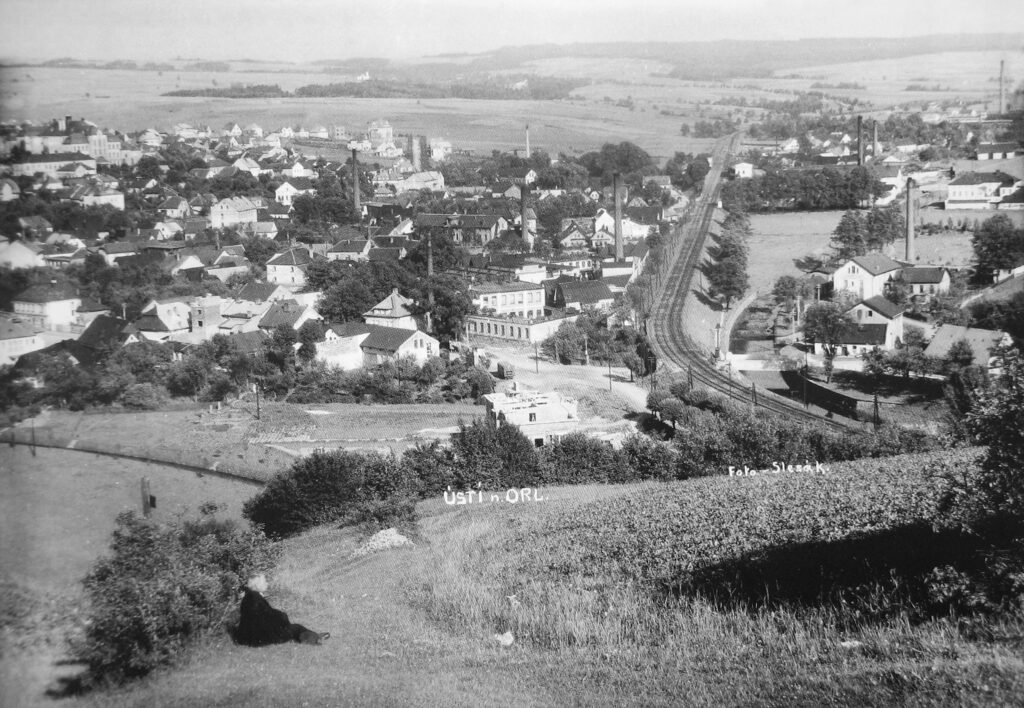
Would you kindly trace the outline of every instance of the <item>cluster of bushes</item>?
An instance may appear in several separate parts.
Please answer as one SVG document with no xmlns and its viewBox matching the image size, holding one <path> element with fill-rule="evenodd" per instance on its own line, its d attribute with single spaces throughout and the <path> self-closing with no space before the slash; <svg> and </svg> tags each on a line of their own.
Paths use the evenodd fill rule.
<svg viewBox="0 0 1024 708">
<path fill-rule="evenodd" d="M 156 668 L 173 662 L 194 641 L 221 627 L 237 600 L 237 593 L 248 578 L 273 566 L 279 551 L 262 533 L 242 529 L 232 521 L 217 517 L 218 506 L 205 503 L 198 516 L 159 524 L 126 511 L 118 516 L 109 555 L 98 560 L 84 581 L 90 611 L 81 633 L 73 638 L 72 647 L 76 659 L 88 667 L 86 683 L 115 682 L 144 675 Z"/>
<path fill-rule="evenodd" d="M 805 425 L 782 417 L 759 414 L 700 388 L 691 388 L 686 381 L 679 381 L 664 389 L 655 389 L 648 395 L 648 407 L 666 421 L 685 430 L 673 438 L 677 478 L 724 474 L 730 465 L 757 469 L 770 467 L 773 462 L 789 464 L 851 460 L 869 457 L 881 457 L 931 450 L 939 446 L 937 441 L 922 431 L 905 429 L 897 426 L 883 426 L 875 433 L 836 430 L 822 425 Z"/>
<path fill-rule="evenodd" d="M 483 418 L 461 426 L 446 446 L 436 442 L 410 448 L 400 456 L 346 451 L 318 451 L 278 475 L 244 507 L 243 515 L 273 538 L 284 537 L 322 523 L 364 524 L 376 528 L 414 523 L 414 501 L 425 498 L 439 498 L 448 490 L 521 488 L 555 484 L 620 483 L 651 479 L 673 479 L 676 475 L 676 458 L 669 445 L 640 434 L 629 435 L 620 449 L 580 433 L 567 435 L 559 441 L 539 449 L 514 425 L 497 426 Z"/>
<path fill-rule="evenodd" d="M 381 403 L 446 403 L 476 399 L 493 391 L 493 379 L 486 370 L 470 365 L 458 356 L 447 359 L 434 356 L 418 366 L 413 359 L 403 359 L 393 362 L 387 362 L 373 369 L 343 370 L 318 364 L 304 369 L 297 375 L 294 388 L 287 397 L 287 401 L 295 403 L 352 403 L 368 399 Z"/>
</svg>

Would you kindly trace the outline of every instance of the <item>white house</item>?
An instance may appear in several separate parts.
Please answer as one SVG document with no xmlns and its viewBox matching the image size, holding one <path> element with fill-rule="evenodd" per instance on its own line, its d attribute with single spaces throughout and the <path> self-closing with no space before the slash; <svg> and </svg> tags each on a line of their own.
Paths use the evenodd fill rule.
<svg viewBox="0 0 1024 708">
<path fill-rule="evenodd" d="M 71 326 L 80 324 L 77 312 L 82 303 L 82 297 L 65 287 L 58 286 L 55 281 L 50 284 L 33 286 L 12 298 L 12 306 L 14 313 L 27 323 L 39 329 L 54 331 L 62 330 L 67 331 Z"/>
<path fill-rule="evenodd" d="M 858 325 L 875 325 L 882 324 L 886 326 L 883 343 L 878 345 L 881 348 L 890 350 L 895 348 L 898 342 L 902 341 L 904 336 L 903 321 L 903 308 L 881 296 L 875 296 L 859 303 L 846 312 Z"/>
<path fill-rule="evenodd" d="M 287 206 L 291 206 L 295 197 L 302 195 L 308 195 L 315 194 L 315 190 L 312 184 L 308 178 L 289 178 L 282 183 L 275 191 L 275 200 L 280 204 Z"/>
<path fill-rule="evenodd" d="M 13 269 L 41 267 L 46 264 L 39 245 L 35 243 L 30 243 L 20 240 L 10 240 L 0 237 L 0 266 L 7 266 Z"/>
<path fill-rule="evenodd" d="M 266 265 L 268 282 L 275 283 L 291 287 L 303 287 L 306 283 L 305 270 L 312 261 L 309 251 L 304 248 L 293 248 L 276 255 L 267 261 Z"/>
<path fill-rule="evenodd" d="M 886 283 L 897 276 L 902 269 L 902 265 L 879 253 L 870 253 L 863 256 L 858 256 L 844 263 L 833 272 L 832 277 L 833 286 L 836 291 L 846 291 L 852 293 L 861 299 L 868 299 L 878 295 L 883 295 Z"/>
<path fill-rule="evenodd" d="M 386 362 L 408 357 L 421 365 L 429 358 L 439 355 L 439 341 L 422 331 L 352 322 L 338 325 L 330 325 L 327 329 L 325 341 L 317 344 L 317 360 L 346 369 L 376 366 Z"/>
<path fill-rule="evenodd" d="M 416 321 L 410 309 L 415 304 L 413 299 L 402 296 L 395 287 L 391 294 L 362 315 L 367 324 L 404 329 L 417 329 Z"/>
<path fill-rule="evenodd" d="M 993 172 L 970 172 L 959 175 L 949 183 L 947 197 L 945 204 L 945 209 L 985 209 L 996 208 L 997 203 L 1003 198 L 1013 193 L 1021 184 L 1016 178 L 1000 171 Z"/>
<path fill-rule="evenodd" d="M 469 293 L 474 303 L 482 314 L 502 316 L 516 316 L 529 319 L 544 316 L 544 287 L 536 283 L 514 281 L 503 283 L 494 283 L 488 282 L 472 283 L 469 287 Z"/>
<path fill-rule="evenodd" d="M 258 205 L 248 197 L 237 196 L 223 199 L 210 207 L 210 222 L 211 228 L 221 228 L 244 224 L 256 224 L 257 218 Z"/>
<path fill-rule="evenodd" d="M 949 272 L 946 268 L 934 266 L 918 266 L 910 268 L 905 268 L 900 275 L 899 279 L 909 287 L 911 297 L 928 300 L 937 294 L 947 293 L 950 288 L 950 277 Z"/>
<path fill-rule="evenodd" d="M 14 364 L 20 356 L 43 348 L 46 344 L 37 331 L 33 326 L 19 317 L 2 317 L 0 321 L 0 366 Z"/>
</svg>

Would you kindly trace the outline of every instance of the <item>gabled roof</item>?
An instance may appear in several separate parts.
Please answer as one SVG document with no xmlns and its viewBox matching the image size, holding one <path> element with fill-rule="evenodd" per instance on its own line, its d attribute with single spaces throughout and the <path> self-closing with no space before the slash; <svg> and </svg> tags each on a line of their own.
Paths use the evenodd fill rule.
<svg viewBox="0 0 1024 708">
<path fill-rule="evenodd" d="M 23 321 L 19 318 L 9 318 L 5 317 L 0 319 L 0 341 L 34 336 L 36 332 L 35 328 L 28 323 Z"/>
<path fill-rule="evenodd" d="M 865 255 L 854 257 L 853 262 L 863 268 L 872 275 L 878 275 L 902 268 L 902 266 L 897 262 L 880 253 L 869 253 Z"/>
<path fill-rule="evenodd" d="M 375 329 L 378 325 L 369 325 L 362 322 L 357 322 L 356 321 L 341 323 L 331 323 L 326 328 L 333 331 L 339 338 L 344 338 L 368 334 Z"/>
<path fill-rule="evenodd" d="M 37 303 L 45 303 L 63 301 L 78 298 L 74 290 L 68 286 L 60 286 L 51 284 L 33 285 L 13 298 L 13 301 Z"/>
<path fill-rule="evenodd" d="M 305 177 L 290 177 L 283 182 L 281 186 L 288 185 L 299 191 L 308 191 L 315 188 L 309 178 Z"/>
<path fill-rule="evenodd" d="M 274 329 L 282 324 L 293 328 L 295 324 L 301 317 L 307 308 L 301 305 L 294 299 L 283 300 L 275 301 L 268 310 L 259 323 L 260 329 Z"/>
<path fill-rule="evenodd" d="M 904 309 L 882 296 L 875 296 L 865 300 L 861 304 L 879 313 L 888 319 L 893 319 L 903 313 Z"/>
<path fill-rule="evenodd" d="M 101 314 L 92 321 L 81 334 L 76 341 L 77 345 L 95 349 L 107 346 L 111 343 L 119 344 L 125 340 L 124 331 L 130 325 L 127 320 L 108 314 Z"/>
<path fill-rule="evenodd" d="M 991 350 L 1007 337 L 1006 333 L 1000 330 L 991 330 L 946 324 L 939 327 L 924 353 L 929 357 L 943 358 L 947 356 L 952 345 L 963 338 L 970 346 L 974 354 L 974 364 L 986 366 L 991 355 Z"/>
<path fill-rule="evenodd" d="M 271 337 L 268 333 L 262 330 L 250 331 L 252 332 L 233 333 L 228 335 L 229 342 L 235 345 L 241 353 L 246 354 L 258 353 L 262 351 Z"/>
<path fill-rule="evenodd" d="M 474 283 L 469 286 L 469 291 L 488 295 L 498 293 L 503 293 L 529 291 L 542 289 L 542 285 L 519 281 L 512 281 L 503 283 L 485 282 Z"/>
<path fill-rule="evenodd" d="M 261 303 L 267 300 L 281 287 L 279 284 L 266 282 L 253 282 L 245 285 L 239 292 L 237 296 L 237 300 L 244 300 L 252 302 Z"/>
<path fill-rule="evenodd" d="M 276 255 L 267 261 L 267 265 L 284 266 L 302 266 L 307 265 L 313 261 L 308 250 L 304 248 L 292 248 Z"/>
<path fill-rule="evenodd" d="M 384 351 L 394 353 L 406 342 L 419 332 L 415 330 L 402 329 L 393 327 L 373 326 L 371 324 L 372 329 L 369 335 L 361 344 L 362 348 Z"/>
<path fill-rule="evenodd" d="M 369 248 L 372 242 L 368 240 L 346 240 L 335 243 L 328 251 L 332 253 L 360 253 Z"/>
<path fill-rule="evenodd" d="M 1005 186 L 1009 186 L 1013 184 L 1018 180 L 1012 176 L 999 170 L 992 172 L 968 172 L 958 176 L 950 182 L 950 186 L 975 185 L 995 183 Z"/>
<path fill-rule="evenodd" d="M 1010 194 L 1002 198 L 999 202 L 999 204 L 1017 204 L 1024 203 L 1024 188 L 1019 188 Z"/>
<path fill-rule="evenodd" d="M 462 228 L 483 229 L 491 229 L 497 224 L 500 217 L 493 214 L 467 214 L 459 217 L 459 224 Z"/>
<path fill-rule="evenodd" d="M 580 305 L 593 305 L 605 300 L 612 299 L 614 296 L 606 283 L 598 280 L 592 280 L 559 284 L 558 288 L 562 291 L 563 299 L 566 303 L 580 303 Z"/>
<path fill-rule="evenodd" d="M 371 261 L 383 261 L 400 260 L 402 256 L 402 248 L 388 248 L 374 247 L 368 253 L 368 259 Z"/>
<path fill-rule="evenodd" d="M 397 318 L 413 316 L 408 306 L 414 304 L 414 300 L 406 297 L 397 292 L 396 288 L 391 293 L 381 301 L 375 305 L 368 311 L 364 313 L 363 317 L 382 317 Z"/>
<path fill-rule="evenodd" d="M 947 271 L 945 268 L 932 266 L 918 266 L 920 267 L 907 268 L 903 270 L 902 275 L 903 281 L 909 284 L 936 284 L 941 282 Z"/>
</svg>

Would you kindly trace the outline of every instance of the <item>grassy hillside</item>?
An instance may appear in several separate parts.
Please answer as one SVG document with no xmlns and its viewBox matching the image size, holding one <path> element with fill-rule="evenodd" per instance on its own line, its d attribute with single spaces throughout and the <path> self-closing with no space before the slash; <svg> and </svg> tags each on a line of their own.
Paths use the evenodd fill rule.
<svg viewBox="0 0 1024 708">
<path fill-rule="evenodd" d="M 870 561 L 887 548 L 896 577 L 910 577 L 914 547 L 931 563 L 950 549 L 928 542 L 937 486 L 928 471 L 934 463 L 969 464 L 976 453 L 969 451 L 835 464 L 827 472 L 708 478 L 667 484 L 605 485 L 541 489 L 543 501 L 448 506 L 440 499 L 423 502 L 416 546 L 355 559 L 352 554 L 360 540 L 353 530 L 324 527 L 285 542 L 285 558 L 271 579 L 270 599 L 296 620 L 333 635 L 322 647 L 288 645 L 248 650 L 220 636 L 203 646 L 186 664 L 123 689 L 74 699 L 68 705 L 439 705 L 1009 705 L 1024 695 L 1023 621 L 1019 613 L 961 620 L 891 610 L 897 597 Z M 829 567 L 828 559 L 860 559 L 867 588 L 846 583 L 864 607 L 882 611 L 859 615 L 823 596 L 794 592 L 814 585 L 815 567 Z M 783 594 L 759 600 L 756 589 L 766 583 Z M 842 561 L 827 571 L 836 582 L 845 581 Z M 501 647 L 493 635 L 509 631 L 513 645 Z M 715 587 L 738 590 L 713 599 Z"/>
</svg>

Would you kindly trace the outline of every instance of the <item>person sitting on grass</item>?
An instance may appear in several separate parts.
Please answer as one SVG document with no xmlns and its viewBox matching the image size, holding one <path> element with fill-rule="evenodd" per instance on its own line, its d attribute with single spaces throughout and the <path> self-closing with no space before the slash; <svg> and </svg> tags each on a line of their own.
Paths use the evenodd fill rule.
<svg viewBox="0 0 1024 708">
<path fill-rule="evenodd" d="M 291 623 L 286 613 L 271 606 L 262 593 L 266 592 L 268 586 L 265 576 L 261 574 L 251 578 L 244 589 L 241 601 L 239 622 L 235 634 L 235 639 L 238 643 L 249 646 L 262 646 L 293 641 L 301 643 L 318 645 L 331 635 L 326 632 L 315 632 L 297 623 Z"/>
</svg>

